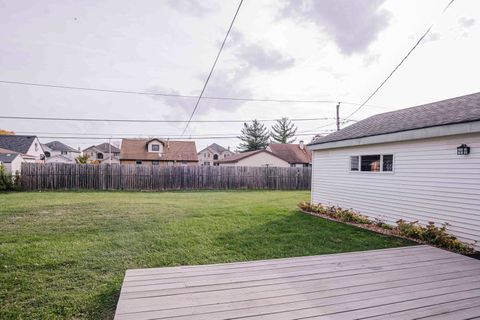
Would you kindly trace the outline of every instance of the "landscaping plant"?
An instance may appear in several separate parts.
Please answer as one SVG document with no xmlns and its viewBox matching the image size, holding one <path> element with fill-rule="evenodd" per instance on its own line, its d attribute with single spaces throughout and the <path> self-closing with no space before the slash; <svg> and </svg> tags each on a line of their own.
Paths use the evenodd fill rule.
<svg viewBox="0 0 480 320">
<path fill-rule="evenodd" d="M 299 208 L 305 212 L 324 216 L 342 222 L 352 223 L 361 226 L 373 226 L 382 229 L 382 234 L 386 232 L 390 234 L 405 237 L 418 242 L 429 244 L 463 254 L 470 254 L 476 251 L 471 245 L 461 241 L 447 232 L 447 222 L 440 227 L 435 226 L 435 222 L 430 222 L 425 226 L 420 225 L 417 221 L 411 222 L 407 222 L 401 219 L 396 222 L 398 226 L 391 226 L 378 219 L 372 220 L 365 216 L 351 210 L 333 206 L 325 206 L 321 204 L 312 204 L 308 202 L 302 202 L 298 204 Z M 366 228 L 373 230 L 371 227 Z"/>
</svg>

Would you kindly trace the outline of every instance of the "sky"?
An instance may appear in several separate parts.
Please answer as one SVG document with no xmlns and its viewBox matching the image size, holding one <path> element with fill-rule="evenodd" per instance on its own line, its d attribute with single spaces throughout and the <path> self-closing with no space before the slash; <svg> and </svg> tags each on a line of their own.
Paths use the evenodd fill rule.
<svg viewBox="0 0 480 320">
<path fill-rule="evenodd" d="M 266 99 L 311 100 L 329 100 L 329 103 L 294 103 L 202 100 L 192 120 L 240 120 L 290 118 L 297 119 L 331 118 L 326 120 L 297 121 L 299 140 L 309 141 L 317 133 L 326 134 L 335 129 L 335 101 L 362 103 L 395 67 L 433 22 L 432 31 L 366 106 L 352 116 L 351 120 L 360 120 L 372 115 L 480 91 L 480 0 L 456 0 L 443 15 L 442 11 L 450 0 L 290 0 L 245 0 L 205 92 L 204 96 Z M 167 93 L 198 96 L 202 88 L 238 5 L 238 1 L 190 0 L 105 0 L 63 1 L 0 0 L 0 80 L 151 93 Z M 168 97 L 146 94 L 128 94 L 39 87 L 0 83 L 0 115 L 9 116 L 120 119 L 188 120 L 196 99 Z M 0 119 L 0 128 L 22 133 L 37 134 L 42 142 L 57 140 L 82 149 L 106 141 L 110 136 L 116 144 L 119 137 L 180 137 L 186 123 L 79 122 Z M 238 136 L 243 125 L 239 123 L 191 123 L 184 136 Z M 196 139 L 197 151 L 214 142 L 233 149 L 240 143 L 236 138 Z M 345 118 L 359 106 L 341 104 L 340 117 Z M 264 122 L 269 128 L 273 122 Z M 96 140 L 85 137 L 102 137 Z"/>
</svg>

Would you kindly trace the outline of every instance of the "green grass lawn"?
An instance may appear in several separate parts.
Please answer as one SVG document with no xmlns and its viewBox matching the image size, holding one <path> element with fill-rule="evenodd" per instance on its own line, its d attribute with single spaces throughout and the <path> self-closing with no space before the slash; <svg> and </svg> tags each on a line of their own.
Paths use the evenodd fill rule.
<svg viewBox="0 0 480 320">
<path fill-rule="evenodd" d="M 65 318 L 112 319 L 124 273 L 128 268 L 136 268 L 217 263 L 332 253 L 402 246 L 412 244 L 407 241 L 380 235 L 367 231 L 299 213 L 296 208 L 297 202 L 309 199 L 309 192 L 258 191 L 257 192 L 170 192 L 166 193 L 92 192 L 53 192 L 0 194 L 0 319 L 48 319 Z"/>
</svg>

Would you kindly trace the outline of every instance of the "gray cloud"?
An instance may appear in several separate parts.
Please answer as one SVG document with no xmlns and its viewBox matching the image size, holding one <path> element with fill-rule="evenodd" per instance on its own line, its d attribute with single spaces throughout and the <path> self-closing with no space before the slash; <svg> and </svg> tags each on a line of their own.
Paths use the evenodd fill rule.
<svg viewBox="0 0 480 320">
<path fill-rule="evenodd" d="M 249 72 L 242 72 L 241 67 L 231 71 L 222 69 L 216 69 L 205 91 L 203 96 L 208 97 L 235 97 L 248 98 L 252 96 L 251 90 L 241 87 L 241 82 L 248 76 Z M 196 98 L 166 97 L 167 96 L 152 95 L 152 99 L 162 101 L 168 106 L 174 109 L 173 118 L 177 119 L 183 117 L 192 111 L 196 102 Z M 244 101 L 228 100 L 222 100 L 202 99 L 196 113 L 199 115 L 206 114 L 213 110 L 226 111 L 234 111 L 245 103 Z M 166 89 L 159 86 L 152 86 L 145 92 L 156 93 L 181 94 L 179 91 Z M 204 81 L 207 75 L 203 74 L 198 76 L 199 80 Z M 191 95 L 198 95 L 199 92 L 188 94 Z M 184 116 L 179 116 L 180 112 Z"/>
<path fill-rule="evenodd" d="M 424 38 L 422 42 L 425 43 L 436 41 L 441 39 L 441 37 L 440 33 L 436 32 L 428 35 Z"/>
<path fill-rule="evenodd" d="M 475 19 L 473 18 L 466 17 L 462 17 L 458 19 L 459 24 L 463 27 L 466 28 L 468 28 L 474 25 L 475 23 Z"/>
<path fill-rule="evenodd" d="M 295 63 L 295 59 L 291 57 L 286 56 L 279 51 L 274 49 L 268 49 L 258 44 L 247 43 L 244 38 L 242 33 L 234 30 L 230 34 L 227 44 L 228 49 L 232 51 L 235 56 L 244 67 L 252 67 L 264 71 L 269 71 L 282 70 L 288 68 L 293 67 Z"/>
<path fill-rule="evenodd" d="M 348 55 L 358 52 L 365 51 L 372 42 L 377 38 L 378 34 L 388 26 L 390 15 L 387 11 L 379 9 L 384 0 L 366 0 L 362 1 L 354 0 L 299 0 L 289 2 L 282 8 L 280 13 L 283 18 L 293 17 L 301 20 L 308 19 L 323 29 L 332 37 L 339 48 L 342 52 Z"/>
<path fill-rule="evenodd" d="M 204 96 L 219 97 L 248 98 L 252 97 L 252 90 L 242 86 L 244 82 L 251 74 L 254 69 L 262 71 L 273 71 L 282 70 L 293 66 L 295 61 L 293 58 L 287 57 L 278 51 L 273 49 L 268 50 L 257 44 L 246 44 L 242 33 L 236 31 L 232 31 L 227 44 L 227 50 L 231 50 L 236 59 L 235 63 L 228 64 L 229 69 L 221 68 L 222 62 L 220 62 L 213 74 L 205 91 Z M 213 110 L 226 111 L 234 111 L 245 103 L 245 101 L 233 100 L 220 100 L 202 99 L 196 113 L 199 114 L 205 114 Z M 180 110 L 188 114 L 192 111 L 196 101 L 195 99 L 187 98 L 156 96 L 152 96 L 152 98 L 163 102 L 176 110 Z M 166 89 L 156 86 L 147 89 L 146 92 L 180 94 L 178 91 Z M 202 84 L 206 78 L 207 74 L 201 74 L 196 77 Z M 200 92 L 195 92 L 190 95 L 196 95 Z"/>
<path fill-rule="evenodd" d="M 189 14 L 198 17 L 203 17 L 204 15 L 213 11 L 216 9 L 216 5 L 210 1 L 190 0 L 168 0 L 167 2 L 169 6 L 176 10 L 180 12 Z"/>
<path fill-rule="evenodd" d="M 277 70 L 281 70 L 292 67 L 296 61 L 293 58 L 282 55 L 279 51 L 273 50 L 268 50 L 258 45 L 253 44 L 251 45 L 242 45 L 236 53 L 235 53 L 237 57 L 248 64 L 249 66 L 258 68 L 259 70 L 272 71 Z"/>
</svg>

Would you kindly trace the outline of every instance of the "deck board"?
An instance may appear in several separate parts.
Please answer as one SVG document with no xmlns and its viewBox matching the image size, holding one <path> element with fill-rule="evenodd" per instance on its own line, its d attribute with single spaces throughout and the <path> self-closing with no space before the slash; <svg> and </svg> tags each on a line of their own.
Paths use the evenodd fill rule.
<svg viewBox="0 0 480 320">
<path fill-rule="evenodd" d="M 136 319 L 175 319 L 179 320 L 242 319 L 340 319 L 383 318 L 400 319 L 429 318 L 456 319 L 471 318 L 479 315 L 480 293 L 480 261 L 428 246 L 409 247 L 317 256 L 207 265 L 128 270 L 125 276 L 115 316 L 115 320 Z"/>
</svg>

